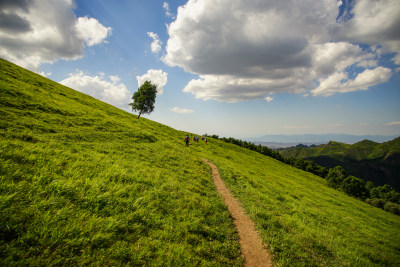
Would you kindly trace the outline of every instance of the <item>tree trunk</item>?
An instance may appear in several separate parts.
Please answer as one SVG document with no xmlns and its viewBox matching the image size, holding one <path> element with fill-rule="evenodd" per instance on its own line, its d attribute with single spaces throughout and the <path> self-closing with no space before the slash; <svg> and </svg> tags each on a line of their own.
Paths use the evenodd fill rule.
<svg viewBox="0 0 400 267">
<path fill-rule="evenodd" d="M 140 112 L 137 119 L 139 119 L 141 115 L 142 112 Z"/>
</svg>

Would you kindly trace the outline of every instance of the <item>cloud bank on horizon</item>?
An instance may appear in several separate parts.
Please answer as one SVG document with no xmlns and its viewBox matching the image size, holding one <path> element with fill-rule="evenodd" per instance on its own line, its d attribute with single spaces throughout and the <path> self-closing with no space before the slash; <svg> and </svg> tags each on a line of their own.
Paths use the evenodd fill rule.
<svg viewBox="0 0 400 267">
<path fill-rule="evenodd" d="M 170 66 L 178 66 L 191 73 L 197 74 L 200 78 L 191 80 L 182 91 L 192 93 L 197 98 L 206 100 L 211 99 L 223 102 L 234 102 L 251 99 L 264 98 L 268 101 L 272 100 L 267 95 L 282 92 L 311 94 L 315 96 L 329 96 L 335 94 L 367 89 L 372 86 L 388 81 L 394 72 L 391 67 L 379 65 L 384 54 L 392 54 L 392 64 L 400 65 L 400 3 L 396 0 L 333 1 L 329 0 L 282 1 L 204 0 L 193 0 L 178 9 L 177 17 L 168 27 L 169 39 L 166 45 L 163 61 Z"/>
</svg>

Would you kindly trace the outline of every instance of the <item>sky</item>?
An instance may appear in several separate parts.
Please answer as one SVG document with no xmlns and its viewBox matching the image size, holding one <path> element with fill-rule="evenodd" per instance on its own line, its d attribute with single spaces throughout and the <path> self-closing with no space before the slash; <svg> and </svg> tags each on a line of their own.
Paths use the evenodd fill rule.
<svg viewBox="0 0 400 267">
<path fill-rule="evenodd" d="M 146 79 L 157 85 L 158 92 L 154 112 L 145 117 L 177 129 L 199 134 L 205 133 L 238 138 L 249 138 L 272 134 L 323 134 L 330 133 L 364 135 L 400 135 L 400 1 L 396 0 L 319 0 L 285 0 L 150 0 L 0 0 L 0 57 L 40 74 L 48 78 L 134 114 L 129 105 L 133 94 Z"/>
</svg>

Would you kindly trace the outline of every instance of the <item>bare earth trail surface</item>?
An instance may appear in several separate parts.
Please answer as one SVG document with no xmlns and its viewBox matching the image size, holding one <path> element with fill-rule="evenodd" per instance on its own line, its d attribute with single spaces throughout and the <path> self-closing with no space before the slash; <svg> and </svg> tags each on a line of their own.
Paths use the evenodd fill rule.
<svg viewBox="0 0 400 267">
<path fill-rule="evenodd" d="M 240 244 L 243 256 L 245 260 L 244 265 L 247 266 L 272 266 L 272 261 L 268 252 L 263 246 L 262 241 L 255 229 L 254 223 L 245 213 L 239 202 L 234 198 L 220 177 L 219 171 L 215 165 L 204 158 L 203 160 L 211 167 L 213 180 L 219 193 L 223 196 L 224 201 L 233 218 L 233 221 L 238 231 Z"/>
</svg>

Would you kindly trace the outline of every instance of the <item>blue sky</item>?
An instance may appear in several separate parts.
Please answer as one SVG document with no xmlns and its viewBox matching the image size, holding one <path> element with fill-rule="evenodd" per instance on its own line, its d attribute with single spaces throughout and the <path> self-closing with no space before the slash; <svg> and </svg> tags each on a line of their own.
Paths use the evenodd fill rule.
<svg viewBox="0 0 400 267">
<path fill-rule="evenodd" d="M 0 41 L 0 56 L 33 71 L 130 112 L 128 104 L 140 82 L 149 79 L 158 84 L 159 92 L 154 113 L 145 117 L 175 128 L 201 134 L 205 133 L 242 138 L 262 136 L 268 134 L 340 133 L 357 134 L 400 135 L 400 4 L 397 0 L 331 1 L 278 1 L 200 0 L 194 1 L 172 0 L 166 1 L 120 0 L 116 1 L 94 0 L 20 0 L 1 2 Z"/>
</svg>

